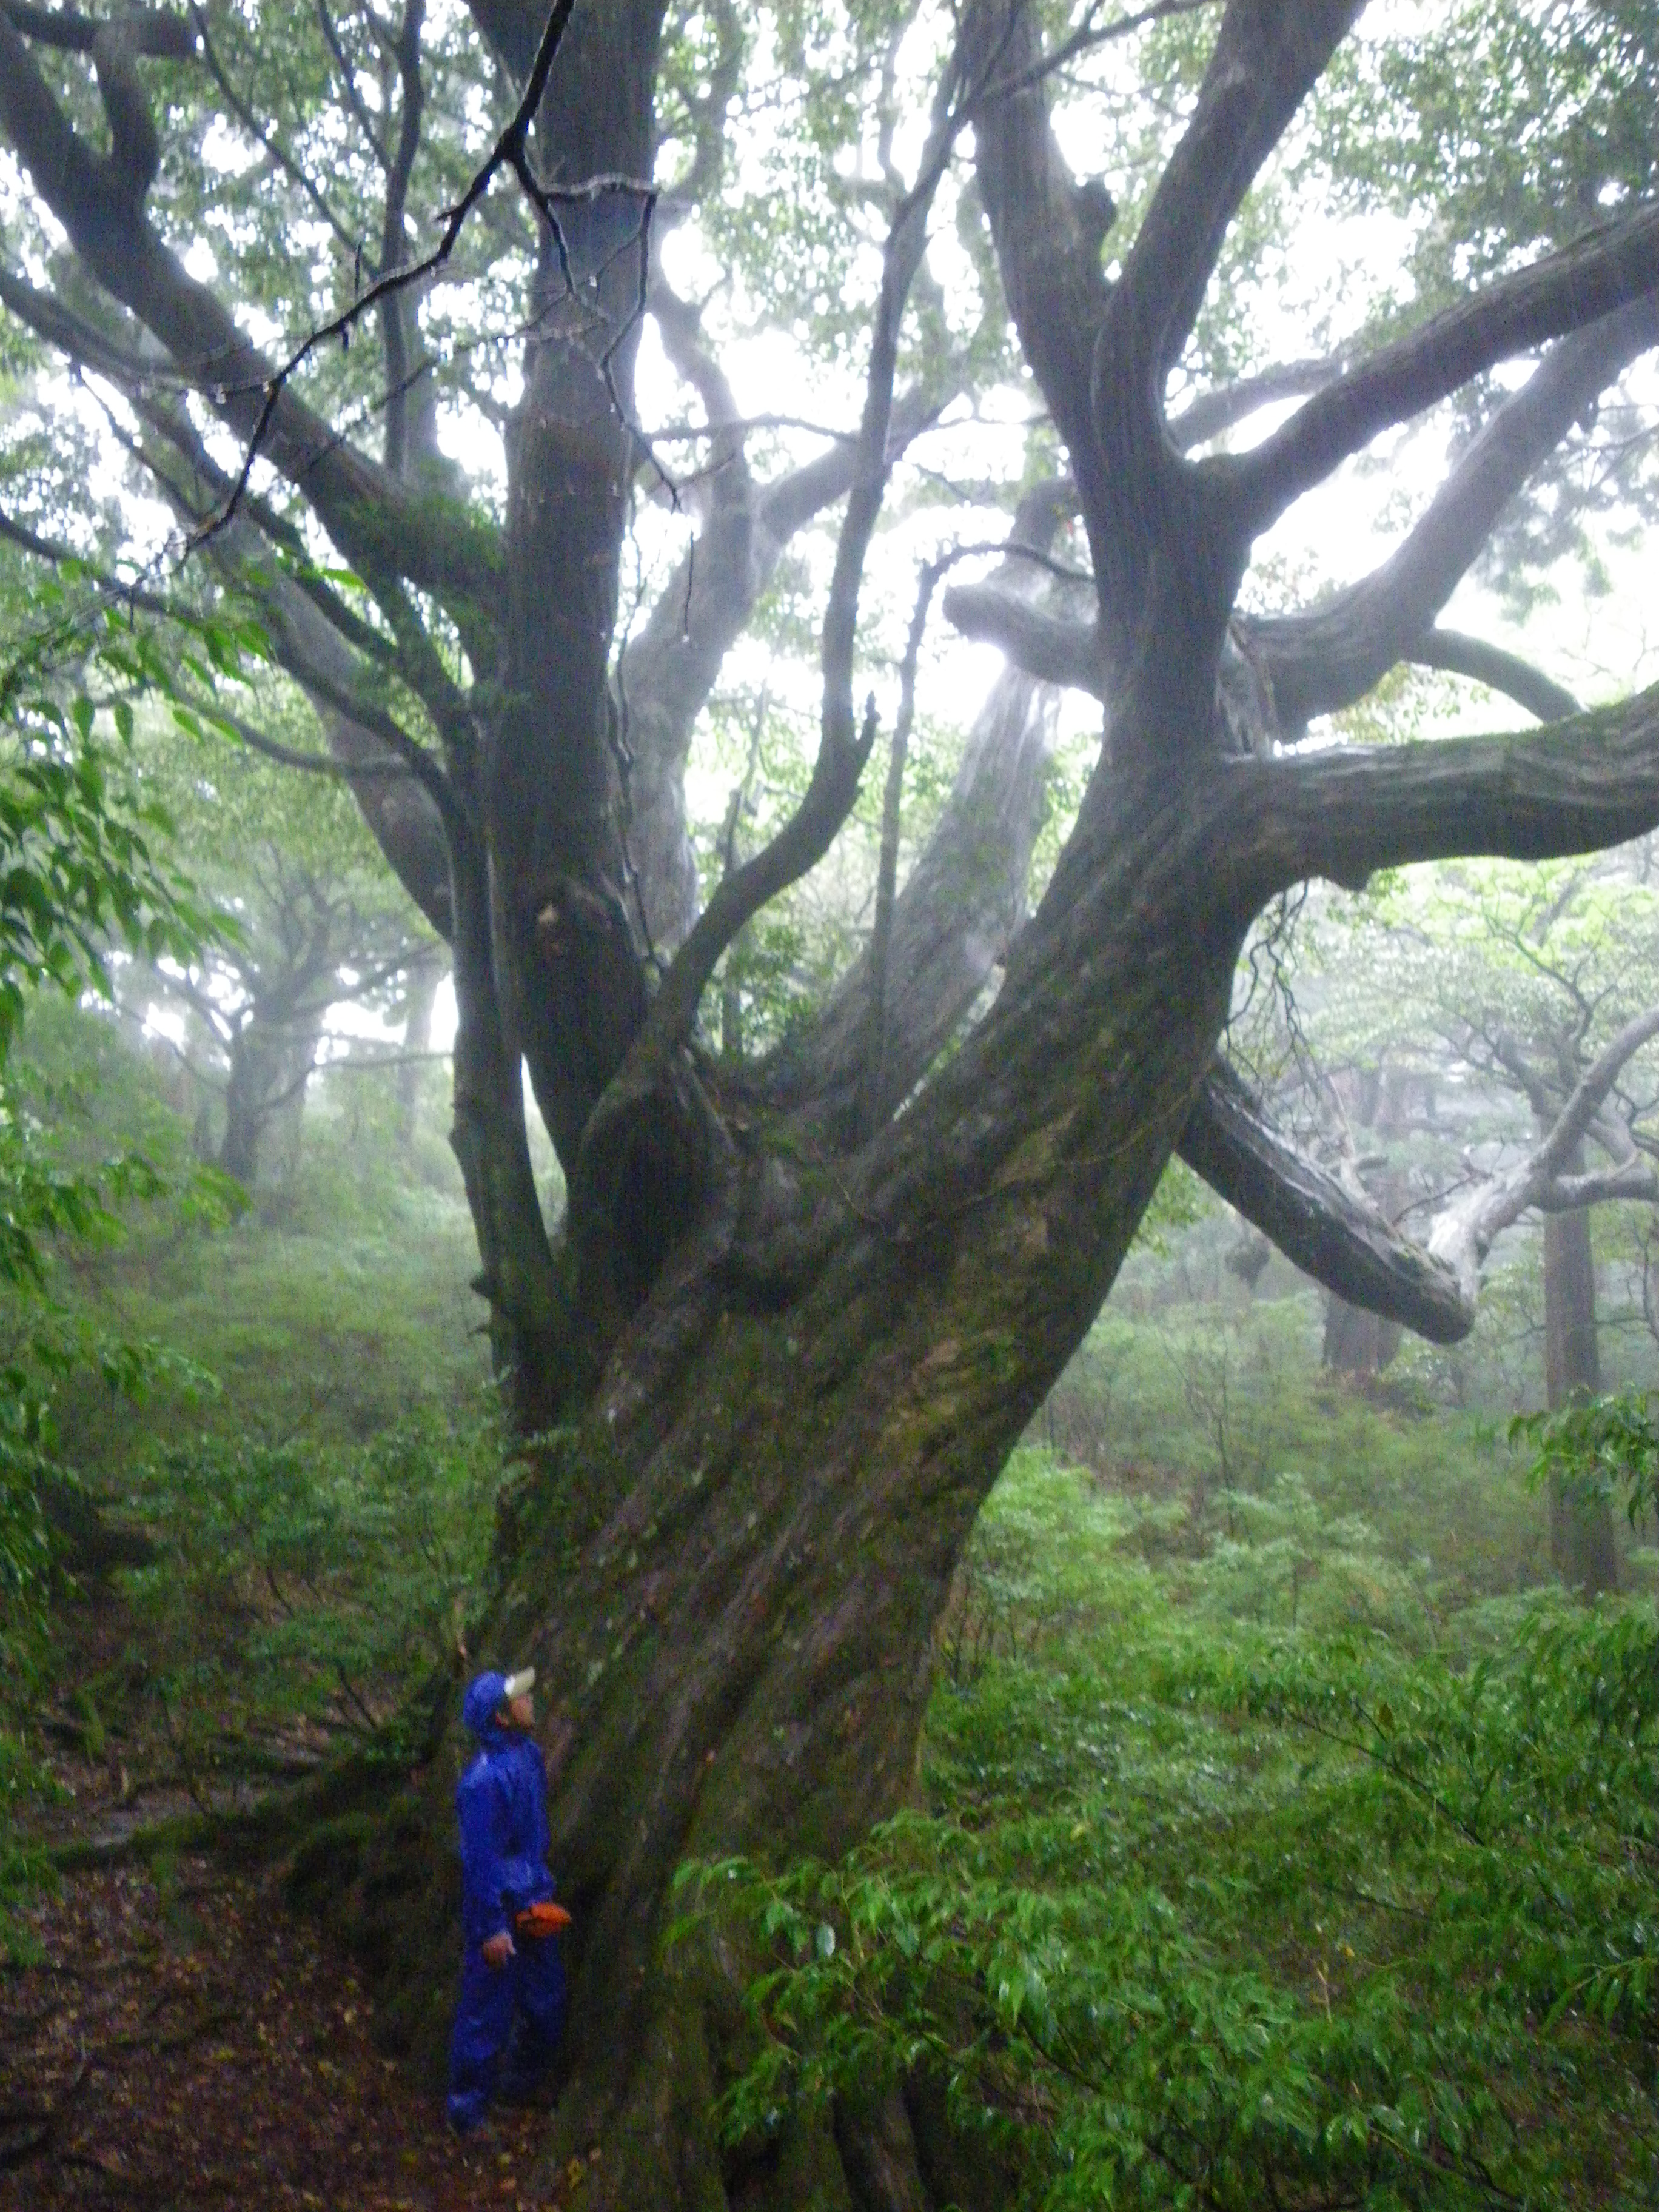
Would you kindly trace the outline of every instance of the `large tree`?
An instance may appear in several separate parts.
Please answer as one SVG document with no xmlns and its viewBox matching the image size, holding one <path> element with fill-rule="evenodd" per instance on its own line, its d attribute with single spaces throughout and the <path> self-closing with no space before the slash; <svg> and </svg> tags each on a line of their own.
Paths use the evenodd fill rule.
<svg viewBox="0 0 1659 2212">
<path fill-rule="evenodd" d="M 966 1534 L 1006 1451 L 1094 1316 L 1174 1148 L 1323 1280 L 1443 1336 L 1468 1326 L 1463 1288 L 1279 1138 L 1215 1061 L 1240 945 L 1261 908 L 1288 885 L 1456 852 L 1553 854 L 1625 837 L 1659 817 L 1659 699 L 1651 695 L 1516 737 L 1310 750 L 1293 741 L 1407 655 L 1474 668 L 1553 713 L 1548 685 L 1435 618 L 1521 487 L 1659 331 L 1659 225 L 1641 132 L 1572 137 L 1577 199 L 1538 181 L 1493 255 L 1442 250 L 1437 312 L 1396 308 L 1332 356 L 1209 386 L 1216 274 L 1271 222 L 1275 179 L 1328 174 L 1300 116 L 1328 70 L 1357 113 L 1375 88 L 1344 58 L 1361 0 L 1163 6 L 1171 38 L 1144 47 L 1106 15 L 1003 0 L 833 14 L 592 0 L 482 0 L 434 18 L 229 5 L 94 16 L 3 0 L 0 124 L 28 181 L 0 302 L 39 344 L 79 365 L 198 548 L 177 591 L 225 587 L 252 604 L 412 898 L 453 948 L 456 1144 L 475 1217 L 496 1355 L 520 1426 L 544 1441 L 503 1513 L 491 1649 L 533 1660 L 569 1739 L 553 1796 L 554 1855 L 577 1918 L 562 2141 L 605 2140 L 588 2195 L 608 2204 L 721 2204 L 730 2180 L 708 2124 L 739 1962 L 720 1946 L 660 1956 L 670 1876 L 688 1853 L 838 1851 L 902 1801 L 913 1772 L 935 1619 Z M 1011 655 L 934 838 L 822 1021 L 754 1066 L 704 1049 L 698 1010 L 738 932 L 823 857 L 854 809 L 877 724 L 857 703 L 861 580 L 890 479 L 908 443 L 1018 346 L 1064 472 L 1023 501 L 1003 574 L 945 596 L 950 618 Z M 696 909 L 684 801 L 697 715 L 798 532 L 840 505 L 821 616 L 821 736 L 797 806 Z M 1471 388 L 1480 428 L 1386 566 L 1306 611 L 1247 615 L 1238 603 L 1256 538 L 1379 434 Z M 739 409 L 714 339 L 724 307 L 676 291 L 657 248 L 670 228 L 745 265 L 750 298 L 793 299 L 826 357 L 863 374 L 857 428 L 790 461 Z M 744 2170 L 742 2201 L 930 2201 L 902 2108 L 810 2130 Z M 1019 928 L 1050 684 L 1099 698 L 1105 738 L 1047 889 Z M 410 1883 L 446 1898 L 445 1788 L 435 1776 L 365 1873 L 391 1951 L 421 1951 Z M 673 489 L 697 533 L 625 639 L 618 625 L 632 502 Z M 647 319 L 695 404 L 690 468 L 636 421 L 635 370 Z M 1651 27 L 1611 12 L 1573 118 L 1651 70 Z M 522 1064 L 564 1168 L 568 1208 L 549 1236 L 526 1149 Z M 499 445 L 470 481 L 441 441 L 446 408 Z M 1300 401 L 1246 451 L 1214 442 L 1265 398 Z M 287 371 L 272 329 L 315 325 L 321 295 L 343 319 Z M 1055 125 L 1092 134 L 1107 182 L 1072 173 Z M 1154 122 L 1125 123 L 1127 76 L 1158 65 Z M 944 194 L 957 215 L 950 258 L 929 251 Z M 1518 391 L 1480 380 L 1538 352 Z M 33 523 L 42 559 L 79 541 Z M 1052 563 L 1062 523 L 1088 561 Z"/>
</svg>

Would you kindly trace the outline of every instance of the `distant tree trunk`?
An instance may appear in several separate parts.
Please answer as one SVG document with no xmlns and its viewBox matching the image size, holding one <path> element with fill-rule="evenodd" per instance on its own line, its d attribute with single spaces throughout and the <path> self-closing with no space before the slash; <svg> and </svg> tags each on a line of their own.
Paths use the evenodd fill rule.
<svg viewBox="0 0 1659 2212">
<path fill-rule="evenodd" d="M 436 996 L 445 972 L 441 961 L 434 957 L 417 963 L 410 970 L 405 1030 L 402 1049 L 407 1057 L 398 1073 L 398 1127 L 401 1146 L 407 1152 L 414 1139 L 424 1068 L 416 1056 L 430 1051 L 433 1017 Z"/>
<path fill-rule="evenodd" d="M 1334 1291 L 1326 1292 L 1322 1363 L 1327 1369 L 1361 1382 L 1383 1373 L 1398 1352 L 1403 1333 L 1401 1324 L 1390 1317 L 1347 1302 Z M 1361 1073 L 1358 1123 L 1385 1139 L 1399 1122 L 1403 1103 L 1401 1073 L 1386 1064 L 1380 1069 Z M 1386 1174 L 1373 1182 L 1372 1194 L 1384 1213 L 1393 1215 L 1404 1200 L 1404 1189 L 1397 1177 Z"/>
<path fill-rule="evenodd" d="M 1545 1358 L 1547 1400 L 1552 1410 L 1598 1393 L 1601 1388 L 1596 1325 L 1595 1285 L 1589 1209 L 1547 1214 L 1544 1230 Z M 1565 1582 L 1589 1597 L 1618 1589 L 1619 1571 L 1611 1503 L 1574 1498 L 1554 1485 L 1548 1501 L 1551 1560 Z M 1582 1146 L 1566 1165 L 1568 1174 L 1583 1174 L 1584 1163 Z"/>
<path fill-rule="evenodd" d="M 1324 1367 L 1359 1381 L 1377 1376 L 1388 1367 L 1398 1352 L 1403 1333 L 1400 1323 L 1386 1316 L 1352 1305 L 1334 1293 L 1327 1293 L 1322 1358 Z"/>
<path fill-rule="evenodd" d="M 292 1028 L 259 1020 L 257 1014 L 237 1033 L 229 1048 L 230 1066 L 225 1096 L 225 1123 L 215 1164 L 251 1189 L 258 1179 L 262 1144 L 272 1123 L 284 1108 L 300 1102 L 315 1061 L 321 1029 L 314 1018 Z"/>
</svg>

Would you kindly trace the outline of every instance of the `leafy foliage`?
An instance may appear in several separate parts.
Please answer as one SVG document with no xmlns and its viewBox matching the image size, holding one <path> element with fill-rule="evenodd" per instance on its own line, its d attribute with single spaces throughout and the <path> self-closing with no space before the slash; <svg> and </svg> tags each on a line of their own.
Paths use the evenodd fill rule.
<svg viewBox="0 0 1659 2212">
<path fill-rule="evenodd" d="M 1023 1523 L 1018 1603 L 1039 1626 L 1036 1642 L 934 1698 L 927 1814 L 905 1814 L 842 1865 L 771 1873 L 739 1863 L 703 1870 L 701 1900 L 742 1919 L 765 1962 L 750 1990 L 750 2060 L 722 2110 L 732 2137 L 765 2136 L 794 2101 L 921 2075 L 945 2083 L 955 2122 L 1018 2173 L 1018 2202 L 1036 2206 L 1464 2206 L 1645 2202 L 1659 2172 L 1659 2105 L 1654 2099 L 1659 1628 L 1645 1609 L 1576 1613 L 1548 1598 L 1504 1605 L 1470 1623 L 1471 1662 L 1356 1626 L 1270 1632 L 1170 1607 L 1168 1575 L 1124 1558 L 1125 1517 L 1048 1462 L 1018 1460 L 988 1516 L 992 1531 Z M 1368 1548 L 1354 1527 L 1327 1531 L 1353 1556 Z"/>
<path fill-rule="evenodd" d="M 1632 1527 L 1659 1507 L 1659 1429 L 1656 1428 L 1651 1393 L 1629 1389 L 1618 1395 L 1573 1404 L 1561 1409 L 1518 1418 L 1511 1424 L 1511 1442 L 1534 1446 L 1534 1480 L 1540 1485 L 1553 1483 L 1596 1502 L 1623 1495 Z"/>
<path fill-rule="evenodd" d="M 423 1680 L 453 1671 L 488 1549 L 501 1458 L 492 1425 L 480 1417 L 464 1423 L 418 1409 L 358 1448 L 201 1435 L 155 1451 L 132 1482 L 127 1504 L 160 1542 L 161 1561 L 129 1577 L 143 1661 L 120 1684 L 129 1726 L 143 1725 L 131 1698 L 159 1717 L 183 1776 L 204 1798 L 216 1774 L 316 1758 L 337 1739 L 392 1758 L 408 1757 L 420 1715 L 411 1698 Z"/>
<path fill-rule="evenodd" d="M 163 1180 L 143 1153 L 124 1152 L 91 1167 L 64 1164 L 8 1064 L 27 1004 L 41 992 L 110 994 L 112 952 L 192 957 L 209 928 L 207 912 L 169 853 L 170 817 L 142 787 L 132 757 L 133 697 L 170 677 L 153 643 L 105 609 L 89 628 L 69 582 L 52 580 L 36 596 L 32 621 L 15 634 L 10 664 L 0 677 L 0 1288 L 13 1322 L 0 1364 L 0 1942 L 15 1940 L 8 1908 L 33 1866 L 16 1842 L 9 1809 L 42 1779 L 15 1733 L 40 1675 L 50 1555 L 39 1490 L 50 1466 L 52 1395 L 66 1370 L 88 1352 L 106 1382 L 136 1391 L 154 1362 L 146 1346 L 100 1340 L 66 1326 L 49 1295 L 47 1251 L 54 1245 L 112 1237 L 123 1206 L 159 1195 Z M 99 693 L 111 693 L 112 738 L 100 727 Z"/>
</svg>

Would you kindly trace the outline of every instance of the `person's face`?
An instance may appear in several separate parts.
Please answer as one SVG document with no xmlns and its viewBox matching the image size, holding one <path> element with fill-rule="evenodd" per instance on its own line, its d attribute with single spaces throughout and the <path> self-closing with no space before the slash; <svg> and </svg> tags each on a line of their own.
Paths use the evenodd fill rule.
<svg viewBox="0 0 1659 2212">
<path fill-rule="evenodd" d="M 529 1732 L 534 1725 L 533 1692 L 526 1690 L 507 1702 L 503 1709 L 507 1725 L 520 1732 Z"/>
</svg>

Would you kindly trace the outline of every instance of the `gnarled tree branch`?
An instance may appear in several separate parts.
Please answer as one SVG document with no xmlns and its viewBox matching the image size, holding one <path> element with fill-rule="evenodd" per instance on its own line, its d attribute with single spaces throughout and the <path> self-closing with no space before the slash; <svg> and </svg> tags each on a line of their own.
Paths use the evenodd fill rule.
<svg viewBox="0 0 1659 2212">
<path fill-rule="evenodd" d="M 1416 647 L 1479 554 L 1506 506 L 1594 399 L 1632 361 L 1659 341 L 1659 293 L 1644 297 L 1553 346 L 1524 386 L 1497 408 L 1399 547 L 1379 568 L 1310 613 L 1285 618 L 1252 620 L 1247 626 L 1251 648 L 1269 679 L 1282 725 L 1287 732 L 1361 698 L 1401 658 L 1417 658 Z"/>
<path fill-rule="evenodd" d="M 1659 823 L 1659 685 L 1618 705 L 1513 735 L 1334 750 L 1310 757 L 1225 763 L 1217 801 L 1240 809 L 1239 892 L 1253 913 L 1284 888 L 1316 874 L 1356 888 L 1377 869 L 1421 860 L 1480 854 L 1533 860 L 1622 842 Z"/>
<path fill-rule="evenodd" d="M 1403 657 L 1418 665 L 1466 677 L 1504 695 L 1545 722 L 1579 712 L 1579 703 L 1573 694 L 1515 653 L 1494 644 L 1436 626 L 1416 641 Z"/>
<path fill-rule="evenodd" d="M 1659 1202 L 1659 1171 L 1634 1152 L 1604 1171 L 1581 1172 L 1581 1148 L 1628 1061 L 1659 1032 L 1659 1009 L 1650 1009 L 1625 1024 L 1588 1068 L 1540 1142 L 1516 1164 L 1477 1182 L 1437 1217 L 1427 1242 L 1435 1256 L 1455 1271 L 1471 1302 L 1478 1291 L 1480 1269 L 1497 1235 L 1527 1211 L 1569 1212 L 1609 1200 Z"/>
</svg>

